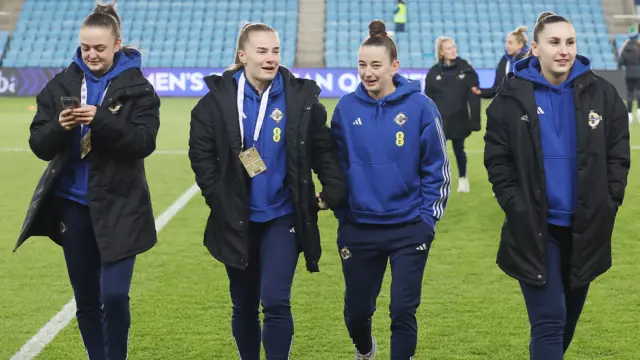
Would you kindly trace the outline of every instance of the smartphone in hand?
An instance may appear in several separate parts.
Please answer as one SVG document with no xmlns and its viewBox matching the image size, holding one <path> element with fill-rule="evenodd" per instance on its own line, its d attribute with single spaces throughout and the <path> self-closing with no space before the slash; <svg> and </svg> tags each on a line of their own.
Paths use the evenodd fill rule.
<svg viewBox="0 0 640 360">
<path fill-rule="evenodd" d="M 78 108 L 80 107 L 80 99 L 74 96 L 65 96 L 61 97 L 62 106 L 63 110 Z"/>
</svg>

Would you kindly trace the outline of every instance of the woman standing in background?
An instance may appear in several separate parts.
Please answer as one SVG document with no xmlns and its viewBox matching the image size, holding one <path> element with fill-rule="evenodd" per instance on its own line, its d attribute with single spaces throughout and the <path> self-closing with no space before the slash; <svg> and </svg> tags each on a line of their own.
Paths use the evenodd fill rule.
<svg viewBox="0 0 640 360">
<path fill-rule="evenodd" d="M 499 88 L 501 87 L 505 80 L 508 73 L 513 71 L 514 65 L 515 63 L 523 58 L 529 49 L 528 44 L 528 40 L 526 34 L 527 26 L 520 26 L 509 33 L 505 41 L 505 52 L 497 66 L 494 83 L 491 88 L 486 88 L 474 89 L 473 92 L 482 98 L 492 98 L 496 96 Z"/>
<path fill-rule="evenodd" d="M 478 91 L 479 80 L 476 72 L 468 62 L 458 56 L 455 41 L 451 38 L 442 36 L 437 39 L 435 46 L 437 63 L 431 67 L 426 77 L 425 94 L 434 101 L 442 117 L 444 130 L 447 140 L 451 140 L 457 163 L 459 179 L 458 184 L 458 192 L 470 192 L 470 186 L 467 176 L 467 158 L 464 148 L 465 139 L 474 131 L 481 130 L 480 99 L 473 93 Z"/>
</svg>

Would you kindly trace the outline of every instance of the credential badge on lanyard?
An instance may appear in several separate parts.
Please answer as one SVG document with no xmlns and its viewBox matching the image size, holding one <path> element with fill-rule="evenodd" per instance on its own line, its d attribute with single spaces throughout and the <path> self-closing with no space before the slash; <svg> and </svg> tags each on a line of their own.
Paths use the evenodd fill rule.
<svg viewBox="0 0 640 360">
<path fill-rule="evenodd" d="M 91 149 L 91 129 L 84 133 L 85 124 L 81 124 L 81 133 L 82 134 L 80 141 L 80 158 L 82 159 L 86 157 L 90 153 Z M 87 93 L 86 76 L 84 76 L 82 80 L 81 91 L 81 106 L 87 105 Z M 100 102 L 95 106 L 100 106 L 107 92 L 109 84 L 107 85 L 101 97 Z"/>
<path fill-rule="evenodd" d="M 264 121 L 271 85 L 270 85 L 262 95 L 256 125 L 254 132 L 252 146 L 239 154 L 239 158 L 244 167 L 251 178 L 264 172 L 267 170 L 266 165 L 257 150 L 255 146 L 259 138 L 260 132 Z M 237 97 L 237 104 L 241 144 L 241 149 L 245 148 L 244 139 L 244 130 L 243 121 L 244 113 L 243 109 L 244 99 L 244 94 L 246 82 L 244 71 L 240 77 L 238 84 Z"/>
</svg>

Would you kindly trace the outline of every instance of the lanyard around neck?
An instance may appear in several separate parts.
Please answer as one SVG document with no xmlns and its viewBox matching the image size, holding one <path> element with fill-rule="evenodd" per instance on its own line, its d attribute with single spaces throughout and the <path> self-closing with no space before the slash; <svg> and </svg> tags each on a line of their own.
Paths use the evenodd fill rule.
<svg viewBox="0 0 640 360">
<path fill-rule="evenodd" d="M 238 84 L 237 99 L 237 106 L 238 112 L 241 142 L 241 148 L 244 148 L 244 133 L 243 118 L 246 118 L 243 111 L 244 107 L 244 94 L 246 82 L 245 76 L 243 71 L 240 77 Z M 263 124 L 267 106 L 271 84 L 261 96 L 260 106 L 253 137 L 253 146 L 257 142 L 260 134 L 261 129 Z"/>
</svg>

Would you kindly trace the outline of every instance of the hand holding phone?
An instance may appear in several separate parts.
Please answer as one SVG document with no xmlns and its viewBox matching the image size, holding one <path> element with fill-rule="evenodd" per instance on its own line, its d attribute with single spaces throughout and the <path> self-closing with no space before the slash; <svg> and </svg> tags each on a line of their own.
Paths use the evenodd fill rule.
<svg viewBox="0 0 640 360">
<path fill-rule="evenodd" d="M 74 127 L 78 125 L 78 121 L 76 121 L 75 117 L 72 113 L 72 109 L 65 109 L 59 114 L 59 118 L 58 120 L 60 124 L 64 129 L 68 131 L 72 129 Z"/>
</svg>

